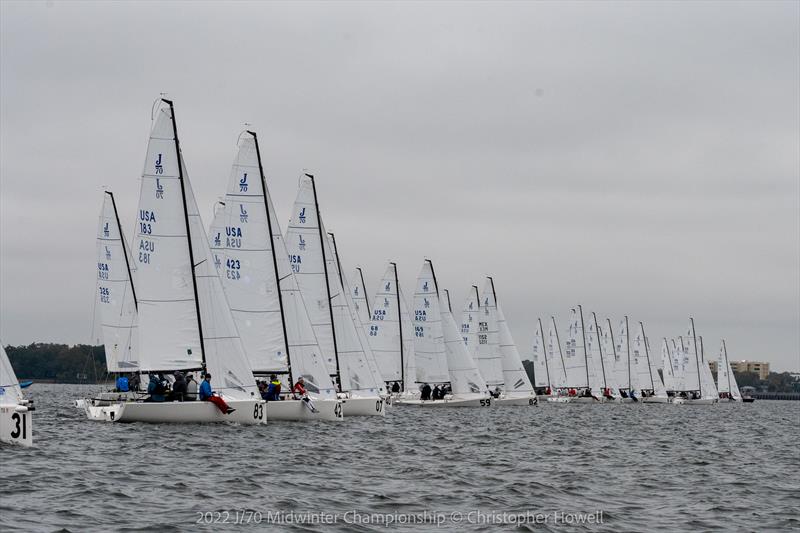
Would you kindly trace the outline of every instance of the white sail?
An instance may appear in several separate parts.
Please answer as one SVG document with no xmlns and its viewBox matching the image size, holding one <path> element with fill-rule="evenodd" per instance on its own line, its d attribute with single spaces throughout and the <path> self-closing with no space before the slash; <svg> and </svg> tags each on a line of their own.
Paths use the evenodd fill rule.
<svg viewBox="0 0 800 533">
<path fill-rule="evenodd" d="M 372 307 L 372 316 L 370 321 L 366 323 L 370 345 L 372 349 L 383 381 L 404 381 L 403 365 L 405 360 L 407 346 L 402 339 L 407 338 L 410 342 L 411 338 L 407 332 L 401 330 L 407 325 L 402 323 L 400 314 L 401 302 L 398 292 L 397 275 L 395 263 L 389 263 L 376 293 Z M 411 382 L 415 381 L 416 376 L 408 376 Z M 356 294 L 354 289 L 354 302 Z"/>
<path fill-rule="evenodd" d="M 478 367 L 488 386 L 492 389 L 497 387 L 502 388 L 504 384 L 503 369 L 503 357 L 500 347 L 497 311 L 497 307 L 491 283 L 491 278 L 487 278 L 480 297 L 481 304 L 478 327 L 478 343 L 475 358 Z"/>
<path fill-rule="evenodd" d="M 362 394 L 385 394 L 387 390 L 377 365 L 374 354 L 370 346 L 366 329 L 359 316 L 354 300 L 350 297 L 352 290 L 348 281 L 341 269 L 341 263 L 333 234 L 328 232 L 326 255 L 329 259 L 328 272 L 335 272 L 334 282 L 339 281 L 331 290 L 331 294 L 338 293 L 341 297 L 333 297 L 334 323 L 337 328 L 336 332 L 340 358 L 340 364 L 350 368 L 343 373 L 352 377 L 348 391 L 360 390 Z M 346 340 L 351 339 L 351 335 L 356 335 L 352 340 L 353 351 L 342 352 L 343 344 L 339 344 L 339 338 Z M 359 387 L 353 386 L 353 376 L 358 376 Z M 362 363 L 366 363 L 367 376 L 365 376 L 362 369 Z M 343 316 L 341 320 L 336 319 Z"/>
<path fill-rule="evenodd" d="M 105 349 L 106 364 L 108 372 L 130 372 L 138 370 L 138 322 L 134 289 L 130 274 L 135 273 L 135 262 L 120 226 L 112 192 L 105 192 L 97 235 L 97 279 L 96 294 L 100 321 Z"/>
<path fill-rule="evenodd" d="M 718 390 L 719 394 L 728 393 L 729 397 L 737 401 L 741 401 L 742 397 L 728 358 L 725 340 L 723 339 L 721 343 L 717 366 L 718 372 L 718 381 L 717 379 Z"/>
<path fill-rule="evenodd" d="M 568 333 L 564 355 L 564 363 L 566 375 L 566 386 L 573 388 L 581 388 L 589 386 L 589 379 L 587 371 L 587 361 L 585 339 L 585 332 L 583 322 L 582 310 L 579 305 L 577 310 L 571 308 Z"/>
<path fill-rule="evenodd" d="M 511 397 L 524 395 L 529 396 L 533 394 L 534 390 L 523 364 L 518 350 L 514 341 L 501 307 L 495 297 L 500 349 L 502 357 L 502 363 L 504 386 L 504 390 L 507 396 Z"/>
<path fill-rule="evenodd" d="M 662 364 L 662 375 L 665 388 L 668 391 L 672 391 L 676 390 L 675 386 L 673 362 L 669 347 L 669 343 L 666 338 L 663 338 L 662 345 L 661 366 Z"/>
<path fill-rule="evenodd" d="M 4 346 L 0 342 L 0 405 L 16 405 L 23 401 L 23 397 L 20 386 L 12 366 L 5 350 Z"/>
<path fill-rule="evenodd" d="M 480 308 L 480 298 L 477 286 L 473 285 L 462 310 L 461 331 L 462 338 L 469 354 L 475 361 L 477 358 L 478 336 L 479 324 L 481 315 Z"/>
<path fill-rule="evenodd" d="M 546 351 L 542 322 L 539 318 L 532 347 L 532 359 L 534 370 L 534 387 L 541 388 L 552 387 L 552 383 L 550 377 L 549 364 Z"/>
<path fill-rule="evenodd" d="M 684 347 L 685 353 L 683 368 L 684 380 L 684 390 L 695 391 L 700 391 L 701 396 L 704 396 L 701 374 L 701 370 L 699 348 L 695 331 L 693 319 L 690 319 L 690 324 L 685 338 L 681 340 Z"/>
<path fill-rule="evenodd" d="M 619 364 L 612 327 L 610 319 L 607 319 L 605 327 L 599 330 L 601 338 L 601 349 L 603 358 L 604 368 L 607 383 L 607 387 L 611 389 L 613 396 L 617 396 L 621 388 L 618 380 L 617 365 Z"/>
<path fill-rule="evenodd" d="M 461 336 L 457 325 L 450 309 L 451 307 L 449 294 L 445 289 L 440 301 L 440 309 L 444 342 L 447 360 L 447 364 L 453 397 L 461 397 L 478 394 L 482 396 L 486 395 L 487 386 L 480 373 L 475 362 L 469 354 Z"/>
<path fill-rule="evenodd" d="M 369 325 L 371 318 L 371 310 L 370 308 L 362 270 L 360 267 L 357 267 L 352 279 L 351 295 L 358 315 L 363 325 Z"/>
<path fill-rule="evenodd" d="M 415 350 L 415 340 L 414 326 L 411 320 L 410 314 L 402 288 L 401 286 L 399 289 L 400 313 L 403 330 L 402 340 L 404 353 L 404 377 L 403 388 L 404 392 L 413 392 L 418 390 L 417 381 L 417 370 Z"/>
<path fill-rule="evenodd" d="M 630 337 L 628 325 L 628 317 L 626 316 L 621 321 L 617 334 L 614 339 L 615 343 L 615 361 L 614 370 L 620 389 L 628 391 L 633 390 L 637 390 L 635 378 L 631 363 L 630 342 Z"/>
<path fill-rule="evenodd" d="M 300 177 L 298 194 L 294 204 L 292 217 L 288 227 L 285 241 L 290 265 L 294 273 L 304 301 L 315 335 L 320 347 L 329 375 L 337 375 L 338 371 L 334 344 L 332 316 L 330 306 L 326 273 L 327 265 L 323 257 L 323 246 L 317 212 L 313 178 L 307 174 Z"/>
<path fill-rule="evenodd" d="M 602 394 L 605 388 L 610 388 L 610 383 L 606 372 L 605 363 L 602 351 L 601 340 L 601 333 L 597 321 L 595 313 L 593 312 L 586 331 L 586 342 L 587 364 L 589 371 L 589 386 L 594 394 Z"/>
<path fill-rule="evenodd" d="M 637 387 L 636 391 L 649 390 L 653 389 L 654 384 L 652 378 L 649 363 L 647 359 L 646 341 L 643 330 L 641 326 L 636 332 L 631 342 L 631 360 L 632 372 L 636 374 L 634 379 Z"/>
<path fill-rule="evenodd" d="M 564 358 L 558 334 L 557 326 L 554 317 L 551 316 L 550 325 L 548 333 L 547 346 L 547 360 L 551 375 L 552 386 L 555 388 L 563 388 L 567 387 L 567 376 Z"/>
<path fill-rule="evenodd" d="M 158 108 L 150 138 L 141 184 L 136 237 L 137 246 L 137 294 L 139 305 L 140 370 L 185 370 L 205 367 L 213 376 L 215 389 L 232 399 L 249 399 L 257 393 L 257 388 L 215 267 L 205 231 L 182 159 L 178 152 L 171 104 L 165 101 Z"/>
<path fill-rule="evenodd" d="M 229 176 L 224 204 L 217 208 L 209 233 L 215 266 L 221 279 L 252 368 L 257 373 L 286 372 L 288 368 L 286 341 L 284 335 L 279 292 L 263 187 L 255 137 L 249 133 L 243 133 L 240 137 L 236 156 Z"/>
<path fill-rule="evenodd" d="M 450 381 L 442 328 L 438 287 L 434 276 L 432 264 L 429 260 L 425 260 L 417 280 L 413 303 L 414 347 L 418 383 L 443 383 Z"/>
<path fill-rule="evenodd" d="M 659 374 L 649 346 L 642 322 L 639 322 L 639 328 L 633 344 L 634 356 L 635 358 L 639 352 L 639 357 L 644 359 L 648 370 L 648 378 L 641 387 L 641 389 L 651 390 L 656 397 L 667 397 L 666 388 Z"/>
<path fill-rule="evenodd" d="M 290 267 L 285 244 L 269 191 L 262 177 L 256 136 L 248 131 L 240 137 L 238 152 L 231 172 L 224 204 L 216 213 L 210 236 L 215 265 L 220 276 L 253 371 L 258 374 L 288 372 L 291 363 L 291 377 L 294 381 L 301 375 L 311 396 L 317 398 L 335 398 L 335 390 L 326 367 L 293 272 Z"/>
<path fill-rule="evenodd" d="M 686 370 L 689 360 L 688 354 L 682 337 L 677 338 L 677 342 L 674 338 L 672 341 L 672 356 L 673 374 L 675 382 L 675 391 L 685 391 L 689 390 L 686 384 Z"/>
</svg>

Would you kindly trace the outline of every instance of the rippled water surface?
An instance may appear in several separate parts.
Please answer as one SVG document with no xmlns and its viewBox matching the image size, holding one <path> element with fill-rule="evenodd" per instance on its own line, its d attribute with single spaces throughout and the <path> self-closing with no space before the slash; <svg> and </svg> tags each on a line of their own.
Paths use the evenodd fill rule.
<svg viewBox="0 0 800 533">
<path fill-rule="evenodd" d="M 549 405 L 492 409 L 447 409 L 389 408 L 386 418 L 350 418 L 341 423 L 273 423 L 263 427 L 212 425 L 178 426 L 89 422 L 71 403 L 98 387 L 35 384 L 27 391 L 38 407 L 34 415 L 34 448 L 1 447 L 0 464 L 0 531 L 157 531 L 241 529 L 310 531 L 331 529 L 369 531 L 381 526 L 363 523 L 373 514 L 438 512 L 442 529 L 497 531 L 497 524 L 469 524 L 485 513 L 548 513 L 548 523 L 517 526 L 534 531 L 694 530 L 743 531 L 796 530 L 800 525 L 800 451 L 800 402 L 762 401 L 747 405 L 685 406 L 657 405 Z M 265 524 L 267 512 L 340 513 L 334 525 Z M 556 525 L 552 513 L 590 513 L 602 511 L 602 524 Z M 230 511 L 227 524 L 197 525 L 202 512 Z M 262 512 L 261 525 L 252 524 L 258 515 L 239 515 L 252 523 L 234 525 L 236 509 Z M 424 531 L 436 529 L 436 522 L 399 526 L 403 530 Z M 354 510 L 363 518 L 361 524 L 352 524 Z"/>
</svg>

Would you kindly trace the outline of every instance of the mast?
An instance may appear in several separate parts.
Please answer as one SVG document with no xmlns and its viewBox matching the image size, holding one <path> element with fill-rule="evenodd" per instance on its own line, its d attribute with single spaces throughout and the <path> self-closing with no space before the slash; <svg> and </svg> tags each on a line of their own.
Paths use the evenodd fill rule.
<svg viewBox="0 0 800 533">
<path fill-rule="evenodd" d="M 322 231 L 322 224 L 316 191 L 314 176 L 307 173 L 305 174 L 311 181 L 318 226 L 318 231 L 320 240 L 322 255 L 328 301 L 329 312 L 331 323 L 332 336 L 336 366 L 336 377 L 340 393 L 342 385 L 338 351 L 332 306 L 331 304 L 332 300 L 330 290 L 329 276 L 325 251 L 325 241 L 326 237 Z"/>
<path fill-rule="evenodd" d="M 337 267 L 339 274 L 340 285 L 344 288 L 342 269 L 338 252 L 338 248 L 336 244 L 334 232 L 327 232 L 328 236 L 330 236 L 333 247 L 333 252 L 335 256 Z"/>
<path fill-rule="evenodd" d="M 690 317 L 691 330 L 692 334 L 692 340 L 694 344 L 695 353 L 697 366 L 698 378 L 698 389 L 702 399 L 702 383 L 700 375 L 700 361 L 697 348 L 697 342 L 694 323 L 693 317 Z"/>
<path fill-rule="evenodd" d="M 135 308 L 138 313 L 138 302 L 137 298 L 128 256 L 127 251 L 126 241 L 123 234 L 113 193 L 109 191 L 105 191 L 111 199 L 118 230 L 121 242 L 129 280 L 130 282 Z"/>
<path fill-rule="evenodd" d="M 579 314 L 580 314 L 581 325 L 581 329 L 583 341 L 583 348 L 585 361 L 587 384 L 587 388 L 590 388 L 589 373 L 588 363 L 588 359 L 586 347 L 586 340 L 584 323 L 581 305 L 578 305 Z"/>
<path fill-rule="evenodd" d="M 551 316 L 551 321 L 553 329 L 556 335 L 557 345 L 558 345 L 559 353 L 562 363 L 562 370 L 564 374 L 565 385 L 569 385 L 566 383 L 567 377 L 565 362 L 563 356 L 563 352 L 560 343 L 560 338 L 558 332 L 557 326 L 555 320 L 553 316 Z"/>
<path fill-rule="evenodd" d="M 428 259 L 425 260 L 430 264 L 433 280 L 437 298 L 439 297 L 438 283 L 437 282 L 435 272 L 432 261 Z"/>
<path fill-rule="evenodd" d="M 654 393 L 655 393 L 655 390 L 652 370 L 650 358 L 649 353 L 649 348 L 647 340 L 644 329 L 643 323 L 641 321 L 639 322 L 641 331 L 644 338 L 643 340 L 644 342 L 646 355 L 648 363 L 648 368 L 650 376 L 651 382 L 651 386 Z"/>
<path fill-rule="evenodd" d="M 447 296 L 448 308 L 449 312 L 452 313 L 452 307 L 450 299 L 449 290 L 447 289 L 443 289 Z"/>
<path fill-rule="evenodd" d="M 365 284 L 363 276 L 363 272 L 361 268 L 357 267 L 357 271 L 358 271 L 361 282 L 361 286 L 364 293 L 364 296 L 368 313 L 368 317 L 369 315 L 371 318 L 371 313 L 369 305 L 369 298 L 368 298 Z M 337 256 L 338 258 L 338 254 L 337 252 Z"/>
<path fill-rule="evenodd" d="M 281 322 L 284 342 L 287 358 L 288 376 L 290 385 L 294 382 L 291 367 L 291 360 L 283 302 L 280 287 L 280 280 L 275 247 L 273 240 L 273 230 L 271 220 L 269 205 L 267 198 L 267 186 L 265 178 L 257 135 L 254 131 L 246 131 L 252 136 L 255 142 L 256 152 L 262 186 L 262 190 L 268 228 L 268 243 L 271 250 L 273 264 L 276 280 L 279 307 L 281 316 Z"/>
<path fill-rule="evenodd" d="M 544 343 L 544 339 L 542 322 L 540 318 L 537 318 L 540 332 L 540 336 L 542 340 L 542 349 L 543 347 L 545 365 L 548 388 L 550 388 L 552 394 L 552 385 L 549 372 L 549 366 L 547 360 L 547 351 L 546 346 Z M 534 379 L 535 377 L 535 364 L 534 367 Z"/>
<path fill-rule="evenodd" d="M 629 340 L 630 338 L 630 334 L 628 317 L 626 314 L 624 318 L 625 319 L 626 345 L 626 353 L 628 372 L 628 391 L 631 392 L 632 390 L 631 369 L 630 352 L 630 344 Z"/>
<path fill-rule="evenodd" d="M 198 295 L 198 289 L 195 268 L 196 267 L 192 245 L 185 186 L 184 179 L 184 173 L 175 117 L 173 101 L 162 98 L 162 102 L 168 104 L 170 109 L 178 167 L 179 178 L 183 207 L 183 211 L 186 231 L 189 256 L 191 268 L 195 307 L 197 315 L 198 328 L 201 351 L 202 371 L 206 373 L 206 353 L 204 345 L 204 338 L 202 326 L 202 320 Z"/>
<path fill-rule="evenodd" d="M 402 326 L 402 319 L 400 301 L 400 296 L 398 278 L 396 263 L 391 262 L 390 264 L 393 268 L 395 280 L 396 294 L 399 333 L 400 341 L 400 354 L 401 376 L 401 380 L 404 391 L 405 389 L 405 376 L 404 353 L 403 333 Z M 363 276 L 362 278 L 362 288 L 363 286 Z M 361 272 L 360 267 L 358 272 Z"/>
</svg>

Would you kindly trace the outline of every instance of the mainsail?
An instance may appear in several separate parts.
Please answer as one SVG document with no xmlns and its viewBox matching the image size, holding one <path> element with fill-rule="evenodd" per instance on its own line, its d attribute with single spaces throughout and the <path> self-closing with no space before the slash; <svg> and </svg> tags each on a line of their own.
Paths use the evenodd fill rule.
<svg viewBox="0 0 800 533">
<path fill-rule="evenodd" d="M 141 371 L 208 370 L 214 377 L 214 387 L 232 399 L 250 399 L 258 391 L 210 252 L 204 228 L 180 152 L 172 102 L 163 99 L 157 110 L 149 142 L 141 183 L 136 236 L 137 248 L 137 286 L 140 342 L 139 361 Z"/>
<path fill-rule="evenodd" d="M 108 372 L 130 372 L 138 370 L 138 326 L 136 293 L 132 278 L 135 271 L 132 255 L 121 228 L 113 194 L 106 190 L 104 198 L 97 235 L 97 282 L 96 293 L 105 350 L 106 364 Z"/>
<path fill-rule="evenodd" d="M 474 356 L 479 369 L 488 386 L 493 389 L 497 387 L 502 388 L 504 384 L 503 369 L 503 357 L 500 347 L 498 324 L 497 307 L 491 278 L 487 277 L 480 299 L 481 305 L 478 326 L 478 345 Z"/>
<path fill-rule="evenodd" d="M 564 363 L 566 375 L 566 386 L 576 388 L 590 387 L 589 372 L 587 365 L 586 342 L 583 320 L 582 309 L 579 305 L 577 309 L 571 309 L 568 334 L 564 356 Z"/>
<path fill-rule="evenodd" d="M 597 321 L 595 313 L 593 311 L 586 333 L 586 361 L 589 377 L 589 386 L 594 393 L 601 393 L 607 388 L 611 387 L 606 372 L 601 343 L 601 333 Z"/>
<path fill-rule="evenodd" d="M 662 353 L 661 360 L 663 381 L 666 391 L 672 391 L 676 390 L 674 375 L 673 360 L 669 347 L 669 343 L 666 338 L 663 338 L 662 345 Z"/>
<path fill-rule="evenodd" d="M 729 393 L 730 397 L 735 400 L 740 401 L 742 397 L 728 358 L 725 340 L 723 339 L 721 343 L 717 366 L 718 372 L 718 377 L 717 384 L 719 393 Z"/>
<path fill-rule="evenodd" d="M 210 235 L 215 264 L 221 279 L 253 371 L 258 374 L 287 373 L 288 385 L 299 376 L 304 377 L 307 390 L 314 396 L 325 398 L 334 397 L 335 391 L 326 367 L 293 272 L 290 267 L 286 248 L 263 171 L 256 133 L 247 131 L 240 136 L 237 154 L 231 171 L 224 204 L 216 212 Z"/>
<path fill-rule="evenodd" d="M 534 371 L 534 386 L 538 388 L 543 388 L 547 387 L 552 389 L 553 385 L 550 377 L 549 364 L 545 346 L 544 334 L 541 319 L 538 319 L 532 349 L 532 355 Z"/>
<path fill-rule="evenodd" d="M 632 370 L 630 347 L 630 338 L 629 331 L 628 318 L 626 315 L 620 323 L 619 329 L 615 339 L 615 364 L 614 369 L 620 389 L 627 391 L 637 390 L 635 376 Z"/>
<path fill-rule="evenodd" d="M 564 358 L 556 324 L 554 317 L 551 316 L 550 325 L 548 333 L 547 346 L 547 355 L 548 367 L 551 372 L 551 378 L 553 387 L 558 388 L 563 388 L 567 387 L 567 376 Z"/>
<path fill-rule="evenodd" d="M 461 333 L 463 341 L 471 357 L 476 360 L 478 341 L 478 334 L 480 318 L 480 298 L 477 285 L 472 285 L 470 292 L 462 310 Z"/>
<path fill-rule="evenodd" d="M 417 368 L 417 383 L 442 383 L 450 381 L 443 335 L 438 288 L 431 260 L 426 259 L 418 276 L 413 304 L 414 344 L 415 359 Z"/>
</svg>

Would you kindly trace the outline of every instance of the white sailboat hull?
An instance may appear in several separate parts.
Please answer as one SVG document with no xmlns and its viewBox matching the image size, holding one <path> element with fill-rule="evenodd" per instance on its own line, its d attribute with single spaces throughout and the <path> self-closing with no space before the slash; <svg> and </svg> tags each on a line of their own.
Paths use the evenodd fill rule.
<svg viewBox="0 0 800 533">
<path fill-rule="evenodd" d="M 267 417 L 270 422 L 275 421 L 304 421 L 317 420 L 340 421 L 343 419 L 343 414 L 342 403 L 338 400 L 311 400 L 316 413 L 312 411 L 303 400 L 288 400 L 267 402 Z"/>
<path fill-rule="evenodd" d="M 571 397 L 571 403 L 580 404 L 596 404 L 605 403 L 605 398 L 600 398 L 579 396 Z"/>
<path fill-rule="evenodd" d="M 547 398 L 547 403 L 562 404 L 570 403 L 572 402 L 572 398 L 565 396 L 551 396 Z"/>
<path fill-rule="evenodd" d="M 528 395 L 524 396 L 519 396 L 501 397 L 494 400 L 495 405 L 500 406 L 533 406 L 538 404 L 538 398 L 534 395 Z"/>
<path fill-rule="evenodd" d="M 643 404 L 644 403 L 665 404 L 670 403 L 670 398 L 668 397 L 663 397 L 653 396 L 651 397 L 647 397 L 641 400 Z"/>
<path fill-rule="evenodd" d="M 32 447 L 32 419 L 31 412 L 27 406 L 15 404 L 9 404 L 7 405 L 0 405 L 0 442 L 28 447 Z"/>
<path fill-rule="evenodd" d="M 385 416 L 385 406 L 386 402 L 378 395 L 373 397 L 363 397 L 341 398 L 339 401 L 341 402 L 343 415 L 347 417 L 354 416 Z"/>
<path fill-rule="evenodd" d="M 422 407 L 438 407 L 442 408 L 447 407 L 453 408 L 460 407 L 492 407 L 496 402 L 495 398 L 479 397 L 473 397 L 469 398 L 459 397 L 452 397 L 439 400 L 403 399 L 395 402 L 396 405 Z"/>
<path fill-rule="evenodd" d="M 86 405 L 85 411 L 89 420 L 127 423 L 134 422 L 157 423 L 207 423 L 228 422 L 248 425 L 267 424 L 267 418 L 266 401 L 260 400 L 235 400 L 227 401 L 228 406 L 237 410 L 230 414 L 223 414 L 214 403 L 203 401 L 175 402 L 122 402 L 109 405 Z"/>
<path fill-rule="evenodd" d="M 718 403 L 718 400 L 713 398 L 690 399 L 682 398 L 674 398 L 672 401 L 673 404 L 680 405 L 684 404 L 689 405 L 709 405 L 713 404 Z"/>
</svg>

